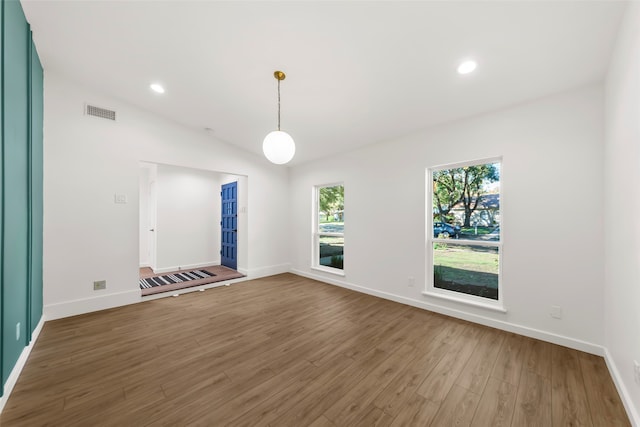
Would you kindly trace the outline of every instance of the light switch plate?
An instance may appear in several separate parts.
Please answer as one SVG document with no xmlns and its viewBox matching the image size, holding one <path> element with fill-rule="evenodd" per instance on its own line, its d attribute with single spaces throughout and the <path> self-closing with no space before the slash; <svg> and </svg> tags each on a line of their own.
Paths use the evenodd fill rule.
<svg viewBox="0 0 640 427">
<path fill-rule="evenodd" d="M 114 202 L 117 204 L 126 204 L 127 202 L 127 198 L 126 194 L 115 194 L 114 197 Z"/>
</svg>

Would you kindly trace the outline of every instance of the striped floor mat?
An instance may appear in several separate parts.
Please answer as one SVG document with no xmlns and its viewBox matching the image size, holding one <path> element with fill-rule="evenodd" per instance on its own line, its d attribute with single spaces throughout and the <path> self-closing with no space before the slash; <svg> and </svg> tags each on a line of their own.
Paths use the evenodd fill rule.
<svg viewBox="0 0 640 427">
<path fill-rule="evenodd" d="M 201 279 L 215 276 L 216 275 L 205 270 L 194 270 L 192 271 L 165 275 L 152 277 L 139 280 L 139 285 L 141 289 L 146 289 L 159 286 Z"/>
</svg>

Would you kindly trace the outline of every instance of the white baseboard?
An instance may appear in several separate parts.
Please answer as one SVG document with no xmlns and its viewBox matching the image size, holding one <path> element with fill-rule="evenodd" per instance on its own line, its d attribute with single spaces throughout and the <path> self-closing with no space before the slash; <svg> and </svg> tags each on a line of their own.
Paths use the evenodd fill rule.
<svg viewBox="0 0 640 427">
<path fill-rule="evenodd" d="M 616 364 L 607 348 L 605 346 L 604 353 L 604 358 L 617 390 L 632 425 L 636 427 L 640 427 L 640 415 L 623 381 Z"/>
<path fill-rule="evenodd" d="M 247 275 L 249 279 L 254 279 L 280 274 L 286 273 L 291 271 L 291 266 L 288 262 L 283 264 L 275 265 L 249 269 L 244 271 L 247 272 L 239 271 L 243 274 Z"/>
<path fill-rule="evenodd" d="M 74 300 L 51 304 L 44 306 L 44 313 L 46 320 L 52 320 L 122 306 L 137 303 L 143 301 L 139 288 L 133 290 L 107 294 L 95 297 Z M 290 263 L 263 267 L 239 271 L 247 277 L 235 279 L 230 283 L 285 273 L 290 272 Z M 196 291 L 222 285 L 214 283 L 191 288 L 187 290 L 180 290 L 171 293 L 171 295 Z M 180 266 L 184 269 L 199 268 L 211 265 L 216 265 L 214 262 L 200 264 L 187 266 Z M 167 295 L 162 295 L 157 297 L 145 296 L 144 301 L 146 301 L 157 298 L 165 297 Z M 175 271 L 175 268 L 168 268 L 165 272 L 164 269 L 156 270 L 156 273 Z"/>
<path fill-rule="evenodd" d="M 184 265 L 180 265 L 164 267 L 159 267 L 153 270 L 155 274 L 159 274 L 181 270 L 185 270 L 194 269 L 216 265 L 220 265 L 220 259 L 216 259 L 218 260 L 209 261 L 201 263 L 190 264 Z"/>
<path fill-rule="evenodd" d="M 600 356 L 604 356 L 604 350 L 602 346 L 576 339 L 528 327 L 498 320 L 422 301 L 404 297 L 389 293 L 375 290 L 343 281 L 291 268 L 290 272 L 301 276 L 320 281 L 389 300 L 442 314 L 514 333 L 564 346 Z"/>
<path fill-rule="evenodd" d="M 89 298 L 85 298 L 47 305 L 44 306 L 44 316 L 46 320 L 52 320 L 116 307 L 141 302 L 141 294 L 138 288 L 133 290 L 114 293 Z"/>
<path fill-rule="evenodd" d="M 32 337 L 29 345 L 25 347 L 21 353 L 4 386 L 4 393 L 2 397 L 0 397 L 0 412 L 1 414 L 19 377 L 37 340 L 45 322 L 44 314 L 32 333 Z"/>
</svg>

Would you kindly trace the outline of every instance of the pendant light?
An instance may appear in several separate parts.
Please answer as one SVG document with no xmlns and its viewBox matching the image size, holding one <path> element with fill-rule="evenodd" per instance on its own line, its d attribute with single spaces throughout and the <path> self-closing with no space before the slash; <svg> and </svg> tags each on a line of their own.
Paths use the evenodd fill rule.
<svg viewBox="0 0 640 427">
<path fill-rule="evenodd" d="M 290 161 L 293 157 L 295 153 L 295 144 L 292 137 L 287 133 L 280 130 L 280 81 L 284 80 L 286 76 L 284 72 L 280 71 L 275 71 L 274 76 L 278 82 L 278 115 L 277 130 L 271 132 L 264 138 L 263 145 L 263 151 L 268 160 L 276 164 L 284 164 Z"/>
</svg>

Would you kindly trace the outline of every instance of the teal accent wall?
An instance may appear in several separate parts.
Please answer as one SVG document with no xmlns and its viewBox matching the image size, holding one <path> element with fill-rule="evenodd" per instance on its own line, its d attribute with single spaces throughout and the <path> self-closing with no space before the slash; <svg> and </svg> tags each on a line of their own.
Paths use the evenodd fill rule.
<svg viewBox="0 0 640 427">
<path fill-rule="evenodd" d="M 31 333 L 38 324 L 42 316 L 43 310 L 43 120 L 44 114 L 43 91 L 43 69 L 34 44 L 31 40 L 31 97 L 31 113 L 30 162 L 30 215 L 30 239 L 31 243 L 30 266 L 31 273 L 30 282 L 30 320 L 29 339 L 31 339 Z"/>
<path fill-rule="evenodd" d="M 3 340 L 4 342 L 4 317 L 2 313 L 4 305 L 4 283 L 3 279 L 4 275 L 3 267 L 4 261 L 3 249 L 4 235 L 3 231 L 4 227 L 4 217 L 3 213 L 4 199 L 4 171 L 3 167 L 4 161 L 4 130 L 3 98 L 3 88 L 4 84 L 2 76 L 3 65 L 0 65 L 0 334 L 3 334 L 0 337 L 0 396 L 3 396 L 4 392 L 5 374 L 5 369 L 3 361 L 4 349 Z M 0 64 L 4 64 L 4 56 L 2 46 L 4 46 L 4 1 L 0 1 Z"/>
<path fill-rule="evenodd" d="M 4 222 L 3 249 L 3 269 L 4 303 L 2 312 L 4 318 L 3 341 L 3 365 L 7 368 L 2 379 L 6 381 L 10 367 L 14 366 L 26 342 L 27 311 L 25 304 L 27 300 L 28 248 L 28 82 L 28 26 L 19 3 L 15 1 L 5 1 L 3 60 L 3 107 L 4 183 L 3 218 Z M 16 339 L 18 328 L 21 336 Z"/>
<path fill-rule="evenodd" d="M 31 339 L 32 333 L 42 316 L 42 210 L 43 188 L 42 175 L 43 131 L 43 72 L 22 7 L 18 0 L 2 0 L 2 52 L 0 107 L 1 115 L 0 131 L 2 146 L 1 184 L 0 281 L 1 326 L 2 336 L 0 350 L 2 386 L 0 392 L 4 393 L 4 386 L 20 355 Z"/>
</svg>

